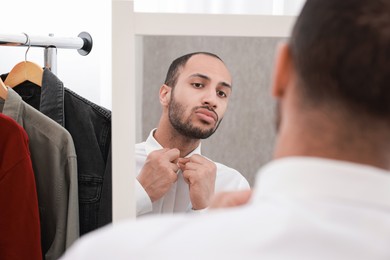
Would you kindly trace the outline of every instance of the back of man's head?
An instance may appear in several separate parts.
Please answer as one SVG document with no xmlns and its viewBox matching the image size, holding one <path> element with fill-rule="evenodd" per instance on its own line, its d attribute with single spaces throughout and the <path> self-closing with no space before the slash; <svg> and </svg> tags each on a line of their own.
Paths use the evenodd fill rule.
<svg viewBox="0 0 390 260">
<path fill-rule="evenodd" d="M 303 101 L 308 105 L 323 105 L 341 107 L 347 112 L 360 113 L 378 118 L 384 118 L 390 116 L 390 0 L 308 0 L 304 6 L 295 24 L 290 42 L 291 51 L 294 65 L 298 74 L 299 90 L 303 97 Z"/>
</svg>

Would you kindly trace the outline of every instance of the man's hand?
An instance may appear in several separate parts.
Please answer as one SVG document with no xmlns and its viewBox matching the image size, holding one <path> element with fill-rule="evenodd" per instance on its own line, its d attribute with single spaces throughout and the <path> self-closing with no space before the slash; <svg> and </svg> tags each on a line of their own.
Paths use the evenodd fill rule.
<svg viewBox="0 0 390 260">
<path fill-rule="evenodd" d="M 183 173 L 184 180 L 189 184 L 190 199 L 194 210 L 198 210 L 206 208 L 209 206 L 211 199 L 214 194 L 216 175 L 216 165 L 211 161 L 200 155 L 194 155 L 189 158 L 181 158 L 178 160 L 178 164 Z"/>
<path fill-rule="evenodd" d="M 154 151 L 149 154 L 143 167 L 137 179 L 143 187 L 149 196 L 152 202 L 153 202 L 159 199 L 170 189 L 171 185 L 177 181 L 177 171 L 180 169 L 177 165 L 177 161 L 181 152 L 177 148 L 171 149 L 166 148 L 160 150 Z"/>
<path fill-rule="evenodd" d="M 242 191 L 222 192 L 215 194 L 210 204 L 210 208 L 214 209 L 219 208 L 224 208 L 240 206 L 246 204 L 250 199 L 252 194 L 252 190 L 244 190 Z"/>
</svg>

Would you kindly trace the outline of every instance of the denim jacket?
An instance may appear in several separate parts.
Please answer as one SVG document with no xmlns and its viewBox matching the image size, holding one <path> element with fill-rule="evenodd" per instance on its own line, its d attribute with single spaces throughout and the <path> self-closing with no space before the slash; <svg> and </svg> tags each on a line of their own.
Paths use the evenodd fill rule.
<svg viewBox="0 0 390 260">
<path fill-rule="evenodd" d="M 43 74 L 42 87 L 39 87 L 34 84 L 27 81 L 13 88 L 23 99 L 26 102 L 67 129 L 73 138 L 77 156 L 77 160 L 79 199 L 79 207 L 80 235 L 87 233 L 112 221 L 112 199 L 111 176 L 112 171 L 111 164 L 111 111 L 104 108 L 93 103 L 64 87 L 62 82 L 49 70 L 45 69 Z"/>
</svg>

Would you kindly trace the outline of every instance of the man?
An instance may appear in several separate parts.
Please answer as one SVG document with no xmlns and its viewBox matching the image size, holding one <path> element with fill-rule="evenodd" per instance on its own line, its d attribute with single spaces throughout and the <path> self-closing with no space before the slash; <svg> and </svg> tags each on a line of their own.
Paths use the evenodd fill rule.
<svg viewBox="0 0 390 260">
<path fill-rule="evenodd" d="M 214 54 L 203 52 L 186 54 L 173 61 L 168 71 L 165 82 L 160 88 L 159 99 L 162 106 L 162 114 L 157 129 L 153 129 L 145 142 L 136 145 L 136 165 L 138 174 L 136 183 L 137 215 L 185 212 L 198 212 L 208 208 L 211 198 L 215 192 L 248 189 L 249 185 L 247 181 L 239 172 L 220 163 L 216 163 L 200 154 L 200 140 L 208 138 L 216 131 L 224 116 L 232 90 L 231 75 L 222 60 Z"/>
<path fill-rule="evenodd" d="M 276 64 L 272 92 L 278 101 L 280 117 L 274 159 L 260 171 L 252 197 L 246 205 L 189 217 L 182 215 L 163 219 L 153 218 L 132 222 L 126 222 L 97 233 L 82 241 L 68 253 L 69 259 L 108 257 L 119 259 L 357 259 L 390 259 L 390 73 L 390 0 L 307 0 L 297 20 L 289 44 L 280 47 Z"/>
</svg>

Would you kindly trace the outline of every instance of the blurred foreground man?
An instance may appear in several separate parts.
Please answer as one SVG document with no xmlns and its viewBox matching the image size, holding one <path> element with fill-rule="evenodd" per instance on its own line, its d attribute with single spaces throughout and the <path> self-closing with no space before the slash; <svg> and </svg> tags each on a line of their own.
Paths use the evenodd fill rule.
<svg viewBox="0 0 390 260">
<path fill-rule="evenodd" d="M 148 218 L 135 222 L 130 221 L 103 229 L 82 239 L 68 252 L 65 259 L 277 259 L 390 259 L 390 38 L 390 0 L 308 0 L 297 20 L 288 44 L 280 46 L 276 63 L 272 94 L 278 101 L 278 137 L 275 145 L 274 160 L 260 170 L 254 191 L 248 203 L 243 206 L 217 210 L 201 215 Z"/>
</svg>

